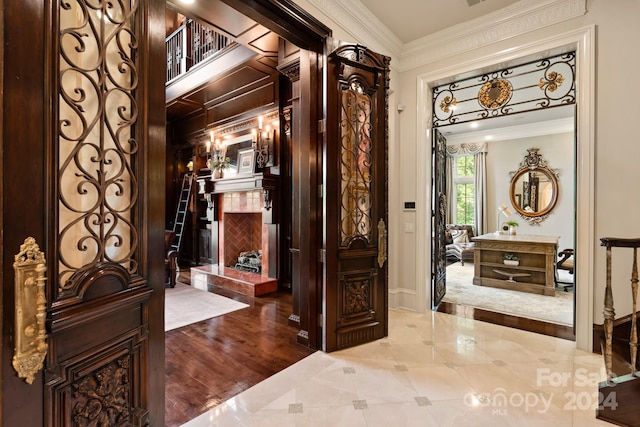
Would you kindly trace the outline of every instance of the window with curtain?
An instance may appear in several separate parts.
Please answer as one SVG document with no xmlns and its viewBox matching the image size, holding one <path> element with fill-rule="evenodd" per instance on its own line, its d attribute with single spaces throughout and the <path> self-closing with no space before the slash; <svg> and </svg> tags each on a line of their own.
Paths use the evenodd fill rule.
<svg viewBox="0 0 640 427">
<path fill-rule="evenodd" d="M 474 155 L 463 155 L 455 158 L 455 166 L 453 169 L 453 185 L 455 193 L 455 201 L 454 212 L 456 217 L 454 222 L 457 224 L 463 224 L 474 225 L 475 221 L 475 162 Z"/>
</svg>

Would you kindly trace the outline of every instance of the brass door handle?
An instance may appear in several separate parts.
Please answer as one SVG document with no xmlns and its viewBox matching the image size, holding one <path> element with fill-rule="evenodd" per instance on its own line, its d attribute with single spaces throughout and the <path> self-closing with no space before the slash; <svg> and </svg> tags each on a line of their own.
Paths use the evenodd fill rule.
<svg viewBox="0 0 640 427">
<path fill-rule="evenodd" d="M 386 228 L 385 221 L 381 218 L 378 223 L 378 256 L 377 258 L 379 267 L 382 268 L 384 264 L 387 259 L 387 232 Z"/>
<path fill-rule="evenodd" d="M 47 270 L 45 256 L 33 237 L 28 237 L 20 247 L 20 251 L 15 257 L 14 263 L 15 309 L 14 346 L 13 366 L 20 378 L 24 378 L 28 384 L 32 384 L 36 375 L 43 367 L 47 350 L 45 322 L 46 310 L 45 274 Z"/>
</svg>

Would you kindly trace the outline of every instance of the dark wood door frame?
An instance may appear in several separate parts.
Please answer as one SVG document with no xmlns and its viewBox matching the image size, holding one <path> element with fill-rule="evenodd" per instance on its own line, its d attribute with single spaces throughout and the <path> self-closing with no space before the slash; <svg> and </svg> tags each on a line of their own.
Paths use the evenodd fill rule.
<svg viewBox="0 0 640 427">
<path fill-rule="evenodd" d="M 322 228 L 322 204 L 318 194 L 322 178 L 322 164 L 323 134 L 319 132 L 319 123 L 324 119 L 322 64 L 326 62 L 324 48 L 326 38 L 331 35 L 331 30 L 289 0 L 221 0 L 225 3 L 279 35 L 288 42 L 300 48 L 300 54 L 280 70 L 288 76 L 292 86 L 291 111 L 291 136 L 293 155 L 295 164 L 291 165 L 292 179 L 292 198 L 291 217 L 292 226 L 291 256 L 293 311 L 289 322 L 299 329 L 297 336 L 298 342 L 313 348 L 322 348 L 322 324 L 319 320 L 322 302 L 322 273 L 320 255 Z"/>
</svg>

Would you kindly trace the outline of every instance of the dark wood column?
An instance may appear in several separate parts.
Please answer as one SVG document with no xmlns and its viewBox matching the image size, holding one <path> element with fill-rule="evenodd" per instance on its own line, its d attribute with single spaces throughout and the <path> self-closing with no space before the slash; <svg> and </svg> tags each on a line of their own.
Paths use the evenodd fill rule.
<svg viewBox="0 0 640 427">
<path fill-rule="evenodd" d="M 300 195 L 301 191 L 300 184 L 301 165 L 300 146 L 300 126 L 292 124 L 298 117 L 301 111 L 300 100 L 300 72 L 299 49 L 295 50 L 289 57 L 291 61 L 285 66 L 281 66 L 280 70 L 288 77 L 291 83 L 291 95 L 289 102 L 291 106 L 286 116 L 287 122 L 285 126 L 286 132 L 282 141 L 282 146 L 288 148 L 287 152 L 288 174 L 285 178 L 288 184 L 287 194 L 290 200 L 289 209 L 287 213 L 290 219 L 289 243 L 292 296 L 292 312 L 289 318 L 289 324 L 301 329 L 301 320 L 300 313 L 301 298 L 300 237 L 301 233 L 300 218 Z M 298 340 L 308 345 L 308 336 L 306 332 L 301 330 L 298 334 Z M 286 42 L 281 42 L 280 56 L 283 57 L 286 49 Z"/>
<path fill-rule="evenodd" d="M 319 158 L 318 153 L 318 118 L 317 93 L 318 83 L 316 53 L 297 49 L 289 55 L 290 62 L 279 69 L 288 76 L 292 84 L 291 107 L 290 155 L 291 163 L 291 271 L 293 302 L 290 324 L 300 328 L 298 335 L 298 342 L 316 348 L 320 345 L 317 329 L 318 279 L 318 234 L 320 230 L 318 207 Z M 281 52 L 287 53 L 286 47 Z"/>
</svg>

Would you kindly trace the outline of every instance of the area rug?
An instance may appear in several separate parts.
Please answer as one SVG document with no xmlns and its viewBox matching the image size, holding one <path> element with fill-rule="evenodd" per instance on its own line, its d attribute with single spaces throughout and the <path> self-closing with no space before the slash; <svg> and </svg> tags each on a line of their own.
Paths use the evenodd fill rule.
<svg viewBox="0 0 640 427">
<path fill-rule="evenodd" d="M 462 267 L 459 262 L 449 265 L 446 270 L 446 280 L 447 290 L 443 301 L 480 308 L 490 311 L 565 325 L 573 325 L 573 292 L 567 292 L 557 288 L 555 297 L 475 285 L 472 284 L 474 265 L 468 262 Z"/>
<path fill-rule="evenodd" d="M 204 320 L 215 317 L 248 307 L 248 305 L 219 295 L 195 288 L 178 282 L 175 287 L 166 289 L 165 298 L 165 332 Z"/>
</svg>

